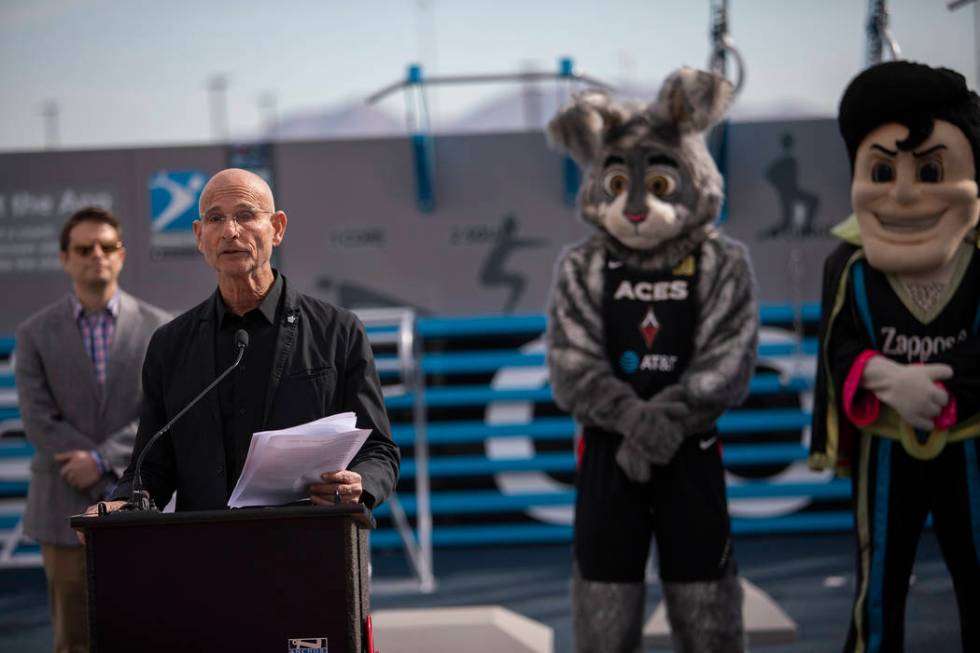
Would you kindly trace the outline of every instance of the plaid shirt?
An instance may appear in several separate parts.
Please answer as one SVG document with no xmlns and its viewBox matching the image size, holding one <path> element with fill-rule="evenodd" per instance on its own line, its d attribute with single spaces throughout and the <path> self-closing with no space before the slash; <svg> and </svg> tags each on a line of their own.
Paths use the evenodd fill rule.
<svg viewBox="0 0 980 653">
<path fill-rule="evenodd" d="M 104 309 L 95 313 L 86 313 L 81 303 L 74 294 L 70 295 L 74 315 L 82 336 L 83 344 L 93 363 L 97 382 L 101 388 L 105 383 L 107 363 L 120 304 L 119 294 L 115 293 Z"/>
<path fill-rule="evenodd" d="M 74 294 L 70 295 L 70 299 L 75 319 L 78 325 L 82 336 L 83 344 L 93 363 L 96 378 L 101 393 L 105 383 L 107 363 L 117 318 L 119 313 L 120 300 L 118 292 L 112 296 L 105 308 L 95 313 L 86 313 L 81 303 Z M 90 453 L 97 464 L 102 474 L 108 473 L 111 469 L 107 461 L 98 451 L 93 449 Z"/>
</svg>

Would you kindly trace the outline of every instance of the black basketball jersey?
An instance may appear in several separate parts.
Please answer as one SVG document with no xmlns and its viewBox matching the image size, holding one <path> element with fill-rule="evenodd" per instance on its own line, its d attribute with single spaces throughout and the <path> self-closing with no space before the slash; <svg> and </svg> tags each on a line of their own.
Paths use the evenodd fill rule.
<svg viewBox="0 0 980 653">
<path fill-rule="evenodd" d="M 649 271 L 634 269 L 608 254 L 604 267 L 604 285 L 603 308 L 607 354 L 617 377 L 629 383 L 640 398 L 649 398 L 665 387 L 677 381 L 692 356 L 694 331 L 698 318 L 696 291 L 699 266 L 699 252 L 690 255 L 674 268 Z"/>
<path fill-rule="evenodd" d="M 950 282 L 948 294 L 939 298 L 934 308 L 927 312 L 917 307 L 898 282 L 862 262 L 863 269 L 854 276 L 854 293 L 858 319 L 871 337 L 873 347 L 900 364 L 927 363 L 944 354 L 960 343 L 975 335 L 980 299 L 980 258 L 973 249 L 968 263 Z M 864 276 L 863 299 L 860 279 Z"/>
</svg>

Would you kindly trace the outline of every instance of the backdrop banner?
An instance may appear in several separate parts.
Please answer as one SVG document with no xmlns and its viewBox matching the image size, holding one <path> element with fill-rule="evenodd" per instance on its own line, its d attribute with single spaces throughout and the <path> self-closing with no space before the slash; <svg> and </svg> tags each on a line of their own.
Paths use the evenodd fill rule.
<svg viewBox="0 0 980 653">
<path fill-rule="evenodd" d="M 122 221 L 128 259 L 120 282 L 130 292 L 173 311 L 186 309 L 205 298 L 214 288 L 214 276 L 196 250 L 191 229 L 200 190 L 210 175 L 230 163 L 249 167 L 274 180 L 277 204 L 289 215 L 287 234 L 276 263 L 301 290 L 347 307 L 411 306 L 424 315 L 542 313 L 560 249 L 592 233 L 564 202 L 562 159 L 550 150 L 538 132 L 437 136 L 434 140 L 436 208 L 431 214 L 417 211 L 412 153 L 409 139 L 376 139 L 269 144 L 0 154 L 0 280 L 6 285 L 0 335 L 10 335 L 19 322 L 69 289 L 57 259 L 57 233 L 66 216 L 83 204 L 109 206 Z M 834 244 L 826 230 L 849 214 L 849 169 L 834 120 L 821 120 L 730 124 L 723 171 L 727 173 L 728 215 L 724 231 L 749 244 L 763 302 L 797 303 L 818 300 L 822 261 Z"/>
</svg>

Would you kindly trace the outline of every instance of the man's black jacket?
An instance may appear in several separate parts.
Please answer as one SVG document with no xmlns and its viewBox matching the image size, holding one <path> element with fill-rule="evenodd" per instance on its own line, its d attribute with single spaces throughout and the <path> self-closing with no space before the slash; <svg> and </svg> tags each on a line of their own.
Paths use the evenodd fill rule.
<svg viewBox="0 0 980 653">
<path fill-rule="evenodd" d="M 284 277 L 283 306 L 264 409 L 263 431 L 285 428 L 348 410 L 357 413 L 357 427 L 373 429 L 371 434 L 348 468 L 361 474 L 365 496 L 361 499 L 369 508 L 379 505 L 393 490 L 398 477 L 400 454 L 393 441 L 372 353 L 363 327 L 352 313 L 294 291 Z M 156 331 L 149 344 L 142 372 L 144 396 L 138 433 L 132 461 L 112 497 L 118 499 L 128 498 L 132 488 L 133 467 L 147 440 L 216 377 L 214 343 L 217 297 L 213 296 Z M 177 511 L 225 508 L 229 497 L 225 457 L 217 392 L 211 391 L 148 450 L 141 472 L 143 484 L 161 509 L 177 491 Z"/>
</svg>

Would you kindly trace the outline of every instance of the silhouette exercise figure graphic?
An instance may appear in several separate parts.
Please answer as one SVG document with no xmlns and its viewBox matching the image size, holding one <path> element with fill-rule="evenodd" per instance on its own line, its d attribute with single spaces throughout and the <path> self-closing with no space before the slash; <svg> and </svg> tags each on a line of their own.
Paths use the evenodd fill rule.
<svg viewBox="0 0 980 653">
<path fill-rule="evenodd" d="M 781 213 L 780 222 L 765 230 L 759 235 L 763 238 L 773 238 L 786 234 L 806 236 L 815 233 L 814 222 L 820 201 L 818 196 L 801 188 L 799 184 L 799 168 L 797 160 L 793 153 L 794 139 L 791 133 L 785 131 L 780 138 L 783 153 L 781 157 L 775 160 L 765 171 L 765 178 L 774 188 L 778 197 Z"/>
<path fill-rule="evenodd" d="M 509 272 L 504 269 L 505 261 L 515 250 L 523 248 L 541 247 L 546 244 L 547 240 L 538 238 L 518 238 L 516 234 L 518 229 L 518 218 L 513 214 L 507 214 L 503 219 L 490 252 L 482 265 L 479 278 L 482 286 L 509 286 L 510 293 L 502 312 L 511 314 L 517 305 L 527 286 L 526 276 L 516 272 Z"/>
</svg>

